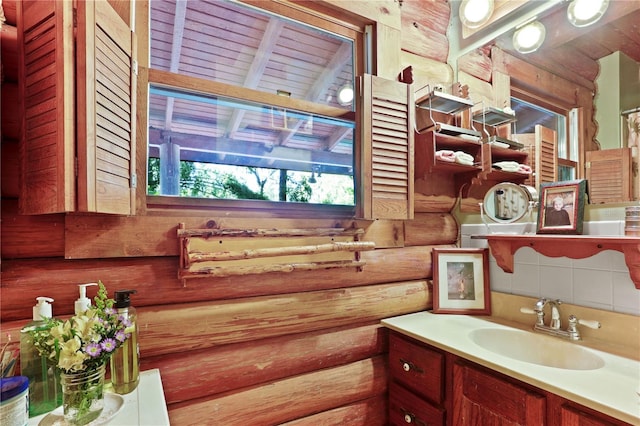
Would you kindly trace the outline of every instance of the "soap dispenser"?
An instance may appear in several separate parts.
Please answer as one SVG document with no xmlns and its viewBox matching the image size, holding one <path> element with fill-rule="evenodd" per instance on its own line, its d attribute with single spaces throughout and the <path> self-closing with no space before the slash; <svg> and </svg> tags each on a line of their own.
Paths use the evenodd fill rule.
<svg viewBox="0 0 640 426">
<path fill-rule="evenodd" d="M 137 316 L 136 309 L 130 304 L 130 295 L 136 293 L 136 290 L 119 290 L 115 292 L 113 308 L 129 323 L 125 331 L 129 336 L 125 342 L 115 350 L 111 357 L 110 362 L 111 380 L 114 391 L 119 394 L 126 394 L 132 391 L 137 387 L 139 380 L 139 357 Z"/>
<path fill-rule="evenodd" d="M 46 329 L 48 326 L 45 319 L 52 317 L 52 305 L 53 299 L 46 297 L 36 297 L 37 303 L 33 308 L 33 319 L 21 329 L 20 340 L 20 361 L 21 375 L 29 378 L 29 417 L 33 417 L 50 411 L 56 408 L 58 404 L 60 385 L 56 377 L 56 367 L 53 363 L 49 363 L 46 356 L 41 356 L 33 343 L 31 332 Z"/>
<path fill-rule="evenodd" d="M 74 308 L 75 315 L 77 315 L 88 310 L 91 305 L 91 299 L 86 297 L 86 287 L 91 286 L 97 286 L 97 283 L 88 283 L 86 284 L 82 284 L 78 285 L 79 289 L 79 298 L 75 301 Z"/>
</svg>

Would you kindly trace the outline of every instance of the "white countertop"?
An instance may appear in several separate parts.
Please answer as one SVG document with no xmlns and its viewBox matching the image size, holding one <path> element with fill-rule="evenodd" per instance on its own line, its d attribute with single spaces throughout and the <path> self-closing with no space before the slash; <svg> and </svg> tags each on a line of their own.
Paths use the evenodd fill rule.
<svg viewBox="0 0 640 426">
<path fill-rule="evenodd" d="M 482 328 L 511 328 L 481 318 L 463 315 L 434 314 L 427 312 L 421 312 L 386 319 L 381 321 L 386 327 L 512 377 L 631 424 L 640 424 L 640 362 L 584 347 L 604 359 L 604 366 L 594 370 L 570 370 L 539 365 L 521 361 L 497 354 L 481 347 L 472 341 L 468 336 L 472 330 Z M 634 339 L 639 336 L 629 336 Z"/>
<path fill-rule="evenodd" d="M 159 369 L 153 369 L 144 371 L 140 373 L 140 382 L 136 389 L 128 394 L 122 395 L 124 403 L 120 411 L 111 419 L 105 424 L 116 426 L 132 426 L 136 425 L 157 426 L 170 425 Z M 44 414 L 29 419 L 28 426 L 38 426 L 44 419 L 44 424 L 56 424 L 60 422 L 45 420 L 48 414 Z"/>
</svg>

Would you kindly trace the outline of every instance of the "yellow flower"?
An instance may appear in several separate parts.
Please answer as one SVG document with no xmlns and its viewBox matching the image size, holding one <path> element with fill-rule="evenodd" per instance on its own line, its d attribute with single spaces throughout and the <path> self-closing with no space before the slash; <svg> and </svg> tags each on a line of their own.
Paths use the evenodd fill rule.
<svg viewBox="0 0 640 426">
<path fill-rule="evenodd" d="M 82 343 L 78 337 L 74 337 L 69 340 L 65 341 L 62 346 L 58 366 L 63 369 L 69 371 L 79 371 L 85 369 L 83 364 L 84 360 L 88 358 L 88 355 L 84 354 L 80 349 Z"/>
</svg>

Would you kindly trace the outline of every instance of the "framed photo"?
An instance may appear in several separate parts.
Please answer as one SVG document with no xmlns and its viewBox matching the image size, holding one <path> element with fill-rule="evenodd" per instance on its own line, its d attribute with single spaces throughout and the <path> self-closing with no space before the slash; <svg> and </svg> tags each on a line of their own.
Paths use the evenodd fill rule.
<svg viewBox="0 0 640 426">
<path fill-rule="evenodd" d="M 441 313 L 489 315 L 491 312 L 488 255 L 488 249 L 434 248 L 432 252 L 433 278 L 433 313 Z"/>
<path fill-rule="evenodd" d="M 572 181 L 567 181 L 542 184 L 540 188 L 540 193 L 537 226 L 537 233 L 542 234 L 582 234 L 586 192 L 586 180 L 574 180 Z"/>
</svg>

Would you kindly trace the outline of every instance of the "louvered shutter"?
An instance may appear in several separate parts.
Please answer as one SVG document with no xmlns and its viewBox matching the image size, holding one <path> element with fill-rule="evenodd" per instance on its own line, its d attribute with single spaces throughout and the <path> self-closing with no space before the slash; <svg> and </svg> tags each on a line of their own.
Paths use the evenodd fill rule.
<svg viewBox="0 0 640 426">
<path fill-rule="evenodd" d="M 557 132 L 539 125 L 535 125 L 536 141 L 536 165 L 535 167 L 536 173 L 539 178 L 538 186 L 543 183 L 555 182 L 558 180 L 557 139 Z"/>
<path fill-rule="evenodd" d="M 528 162 L 533 171 L 533 174 L 526 183 L 538 189 L 542 183 L 547 183 L 556 182 L 558 178 L 557 139 L 557 135 L 555 131 L 536 124 L 535 129 L 535 134 L 532 139 L 530 134 L 516 135 L 516 139 L 520 142 L 524 144 L 528 154 Z"/>
<path fill-rule="evenodd" d="M 631 164 L 631 148 L 620 148 L 586 152 L 586 176 L 588 183 L 589 202 L 594 204 L 603 203 L 609 203 L 630 201 L 632 199 Z"/>
<path fill-rule="evenodd" d="M 19 85 L 22 113 L 20 153 L 21 157 L 21 185 L 19 206 L 21 214 L 37 214 L 67 212 L 75 209 L 74 145 L 75 141 L 74 112 L 73 11 L 71 1 L 18 1 L 17 5 L 19 64 Z"/>
<path fill-rule="evenodd" d="M 414 117 L 413 94 L 410 85 L 370 75 L 363 75 L 360 86 L 361 92 L 360 98 L 361 122 L 360 137 L 361 143 L 358 157 L 361 169 L 359 175 L 361 179 L 359 188 L 358 217 L 369 219 L 413 219 L 414 181 Z"/>
<path fill-rule="evenodd" d="M 132 61 L 135 47 L 135 38 L 128 23 L 121 18 L 106 0 L 78 1 L 77 69 L 78 75 L 78 211 L 120 214 L 133 214 L 133 202 L 135 198 L 131 182 L 135 169 L 135 108 L 136 78 Z"/>
</svg>

